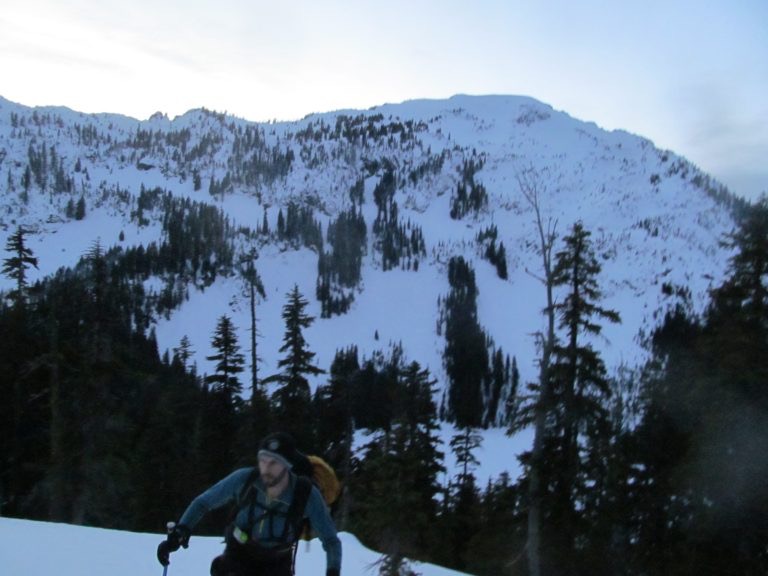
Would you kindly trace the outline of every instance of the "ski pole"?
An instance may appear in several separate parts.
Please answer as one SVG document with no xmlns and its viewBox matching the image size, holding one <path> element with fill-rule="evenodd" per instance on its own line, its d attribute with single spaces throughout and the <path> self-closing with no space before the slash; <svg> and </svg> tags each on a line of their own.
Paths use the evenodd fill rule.
<svg viewBox="0 0 768 576">
<path fill-rule="evenodd" d="M 175 522 L 171 521 L 166 523 L 166 528 L 167 534 L 171 534 L 175 528 L 176 524 Z M 168 564 L 166 564 L 163 568 L 163 576 L 167 576 L 168 568 Z"/>
</svg>

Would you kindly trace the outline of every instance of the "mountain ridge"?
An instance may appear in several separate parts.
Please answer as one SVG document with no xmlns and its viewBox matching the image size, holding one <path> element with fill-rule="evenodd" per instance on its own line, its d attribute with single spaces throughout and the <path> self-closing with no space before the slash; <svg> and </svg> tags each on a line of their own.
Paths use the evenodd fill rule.
<svg viewBox="0 0 768 576">
<path fill-rule="evenodd" d="M 315 113 L 293 122 L 253 122 L 200 108 L 170 120 L 162 114 L 140 121 L 116 114 L 84 114 L 60 107 L 29 108 L 0 98 L 0 167 L 6 177 L 0 242 L 22 224 L 34 232 L 32 247 L 41 258 L 41 275 L 73 263 L 97 237 L 108 246 L 142 244 L 161 237 L 162 214 L 151 213 L 146 224 L 133 224 L 132 216 L 142 189 L 160 188 L 176 196 L 218 207 L 238 226 L 258 228 L 266 214 L 270 230 L 276 230 L 279 211 L 293 202 L 311 208 L 325 234 L 332 219 L 350 206 L 350 190 L 361 181 L 365 202 L 360 205 L 369 233 L 359 285 L 344 291 L 354 298 L 348 313 L 323 319 L 315 296 L 318 250 L 268 238 L 236 237 L 238 255 L 258 250 L 258 266 L 269 295 L 260 303 L 263 374 L 276 372 L 277 345 L 282 329 L 280 310 L 284 295 L 295 282 L 311 301 L 311 312 L 318 318 L 307 335 L 321 365 L 328 368 L 336 350 L 357 344 L 364 354 L 401 341 L 408 357 L 428 367 L 444 389 L 439 301 L 449 291 L 445 270 L 451 256 L 466 257 L 478 275 L 478 320 L 499 347 L 518 360 L 523 383 L 536 378 L 534 333 L 541 329 L 544 302 L 532 209 L 518 189 L 521 174 L 531 175 L 539 188 L 543 216 L 556 224 L 560 238 L 580 219 L 591 232 L 604 269 L 601 277 L 607 305 L 619 309 L 624 323 L 608 327 L 597 343 L 612 372 L 643 362 L 640 340 L 660 318 L 675 287 L 689 288 L 691 306 L 701 310 L 710 287 L 722 279 L 730 252 L 718 242 L 732 227 L 735 198 L 721 185 L 685 159 L 654 147 L 650 140 L 619 130 L 607 131 L 525 96 L 455 96 L 445 100 L 422 99 L 355 110 Z M 161 352 L 177 345 L 180 337 L 193 331 L 200 373 L 211 369 L 204 359 L 216 316 L 233 313 L 245 344 L 247 323 L 239 280 L 232 276 L 193 290 L 188 305 L 155 323 Z M 389 170 L 395 177 L 393 196 L 400 220 L 424 232 L 425 254 L 408 259 L 408 269 L 386 269 L 372 231 L 377 215 L 375 192 Z M 502 279 L 482 254 L 487 246 L 476 238 L 489 227 L 496 227 L 507 254 L 508 279 Z M 55 190 L 55 167 L 24 190 L 25 172 L 42 150 L 53 151 L 64 178 L 61 190 Z M 450 216 L 461 186 L 486 192 L 488 203 L 455 219 Z M 81 222 L 66 215 L 68 202 L 83 197 L 88 212 Z M 3 277 L 0 290 L 10 286 Z"/>
</svg>

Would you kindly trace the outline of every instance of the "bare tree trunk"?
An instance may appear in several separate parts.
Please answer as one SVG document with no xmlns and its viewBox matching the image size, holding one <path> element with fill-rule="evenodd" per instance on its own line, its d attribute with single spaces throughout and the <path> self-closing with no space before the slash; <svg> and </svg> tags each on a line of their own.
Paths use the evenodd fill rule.
<svg viewBox="0 0 768 576">
<path fill-rule="evenodd" d="M 527 549 L 528 567 L 530 576 L 541 576 L 541 548 L 543 481 L 541 476 L 542 464 L 542 456 L 546 431 L 546 417 L 551 401 L 551 394 L 549 373 L 551 357 L 555 341 L 555 319 L 553 295 L 552 252 L 556 235 L 556 222 L 548 221 L 546 227 L 542 219 L 540 197 L 543 188 L 537 172 L 529 169 L 516 175 L 522 193 L 533 209 L 539 237 L 539 250 L 542 256 L 544 277 L 540 279 L 545 287 L 547 304 L 545 311 L 547 322 L 546 332 L 540 335 L 541 354 L 539 378 L 539 396 L 535 404 L 534 427 L 534 435 L 529 474 L 529 500 Z"/>
<path fill-rule="evenodd" d="M 256 398 L 258 390 L 257 363 L 257 330 L 255 289 L 254 282 L 252 279 L 249 283 L 250 291 L 250 304 L 251 326 L 251 384 L 252 400 Z"/>
</svg>

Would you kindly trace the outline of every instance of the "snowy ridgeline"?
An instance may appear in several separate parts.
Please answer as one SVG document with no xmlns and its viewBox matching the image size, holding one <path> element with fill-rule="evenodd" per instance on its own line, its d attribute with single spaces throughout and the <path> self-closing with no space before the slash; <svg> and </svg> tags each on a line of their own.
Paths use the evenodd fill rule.
<svg viewBox="0 0 768 576">
<path fill-rule="evenodd" d="M 163 535 L 134 533 L 69 525 L 0 518 L 0 574 L 7 576 L 81 576 L 92 574 L 115 576 L 161 575 L 164 568 L 156 561 L 155 550 Z M 220 537 L 193 537 L 189 548 L 172 554 L 167 576 L 206 576 L 209 572 L 210 562 L 223 548 Z M 347 533 L 341 533 L 344 557 L 341 574 L 361 576 L 377 574 L 380 555 L 362 546 L 355 537 Z M 319 540 L 307 543 L 301 543 L 297 558 L 297 576 L 325 576 L 325 555 Z M 422 576 L 460 576 L 461 573 L 427 564 L 413 563 L 412 569 Z"/>
<path fill-rule="evenodd" d="M 311 200 L 325 229 L 348 200 L 350 186 L 365 175 L 363 214 L 369 232 L 378 213 L 373 196 L 384 169 L 369 169 L 372 161 L 397 165 L 403 186 L 394 192 L 402 222 L 411 221 L 423 231 L 427 252 L 416 270 L 383 269 L 370 232 L 353 304 L 347 313 L 323 319 L 316 294 L 318 262 L 317 251 L 274 241 L 258 244 L 257 267 L 267 293 L 257 306 L 259 377 L 278 373 L 285 295 L 295 286 L 310 300 L 307 312 L 317 319 L 304 333 L 317 365 L 328 371 L 337 352 L 355 345 L 363 359 L 401 343 L 408 361 L 416 361 L 436 379 L 439 402 L 448 382 L 444 367 L 445 337 L 438 329 L 441 313 L 437 302 L 450 292 L 446 266 L 454 255 L 467 259 L 477 276 L 479 323 L 499 348 L 516 359 L 523 386 L 538 376 L 537 334 L 543 327 L 544 290 L 536 278 L 540 269 L 532 209 L 523 196 L 517 176 L 530 167 L 537 176 L 544 221 L 560 222 L 560 236 L 578 219 L 590 229 L 603 267 L 599 282 L 605 293 L 604 307 L 621 312 L 622 324 L 608 325 L 595 343 L 612 376 L 620 367 L 636 368 L 646 359 L 637 334 L 650 332 L 669 304 L 665 292 L 682 285 L 691 289 L 694 307 L 708 301 L 708 289 L 722 281 L 728 253 L 718 242 L 733 223 L 727 210 L 710 196 L 717 183 L 675 154 L 657 149 L 647 140 L 619 131 L 607 132 L 530 99 L 514 97 L 458 97 L 443 101 L 415 101 L 352 114 L 328 113 L 297 122 L 262 126 L 195 110 L 171 122 L 157 118 L 143 123 L 113 116 L 88 116 L 60 110 L 34 110 L 0 99 L 0 153 L 7 152 L 2 165 L 16 188 L 0 192 L 8 208 L 0 217 L 0 247 L 21 223 L 29 228 L 28 244 L 39 261 L 39 269 L 28 270 L 30 283 L 76 262 L 98 240 L 104 248 L 142 246 L 162 240 L 161 214 L 144 213 L 147 223 L 139 225 L 130 216 L 142 188 L 159 187 L 177 196 L 216 206 L 237 226 L 258 226 L 267 209 L 270 230 L 276 230 L 278 213 L 292 199 Z M 211 338 L 222 315 L 231 317 L 245 352 L 249 346 L 250 311 L 241 277 L 221 274 L 205 290 L 190 288 L 188 298 L 167 317 L 158 314 L 153 324 L 161 355 L 189 338 L 198 374 L 213 374 Z M 209 181 L 223 178 L 239 128 L 255 130 L 266 146 L 293 151 L 295 159 L 285 177 L 255 190 L 237 186 L 230 194 L 210 194 Z M 506 470 L 515 480 L 520 474 L 518 455 L 530 446 L 530 430 L 508 439 L 501 430 L 484 431 L 477 480 L 480 487 Z M 26 203 L 22 199 L 24 170 L 31 161 L 29 149 L 32 142 L 43 151 L 55 146 L 59 163 L 77 183 L 72 193 L 53 195 L 32 184 Z M 459 220 L 449 217 L 451 200 L 465 176 L 468 161 L 484 160 L 471 178 L 488 191 L 488 206 Z M 476 237 L 492 224 L 508 252 L 509 279 L 501 280 Z M 189 150 L 207 141 L 211 152 L 177 166 L 175 139 L 189 131 Z M 440 435 L 448 471 L 440 481 L 446 484 L 457 471 L 448 443 L 454 430 L 444 423 Z M 82 220 L 61 215 L 66 199 L 86 197 L 87 213 Z M 316 135 L 345 123 L 366 131 L 364 137 Z M 144 283 L 146 291 L 162 291 L 162 281 L 155 276 Z M 202 188 L 196 191 L 190 174 L 195 170 L 206 176 Z M 411 125 L 408 138 L 393 137 L 391 128 Z M 0 274 L 0 291 L 13 289 L 12 280 Z M 328 381 L 325 373 L 312 379 L 313 388 Z M 162 146 L 143 141 L 153 133 Z M 245 255 L 255 246 L 237 244 Z M 45 123 L 35 117 L 62 116 Z"/>
<path fill-rule="evenodd" d="M 363 212 L 370 235 L 351 309 L 343 315 L 320 319 L 321 308 L 315 297 L 318 265 L 316 250 L 290 249 L 282 242 L 235 247 L 243 254 L 259 251 L 257 267 L 268 297 L 259 304 L 261 374 L 276 374 L 285 295 L 295 284 L 311 301 L 308 313 L 319 318 L 305 335 L 320 367 L 328 370 L 337 351 L 353 345 L 367 358 L 390 343 L 401 343 L 408 358 L 428 368 L 442 390 L 446 381 L 442 356 L 446 342 L 435 330 L 440 314 L 437 302 L 449 292 L 446 269 L 450 257 L 461 256 L 472 266 L 478 282 L 478 322 L 499 348 L 516 359 L 522 382 L 533 381 L 538 373 L 534 334 L 542 328 L 543 290 L 533 275 L 541 275 L 532 210 L 520 191 L 519 176 L 531 169 L 545 218 L 559 223 L 558 234 L 567 234 L 569 225 L 580 219 L 591 232 L 603 269 L 599 281 L 607 299 L 602 305 L 620 311 L 623 323 L 607 327 L 597 344 L 609 370 L 642 363 L 644 355 L 637 342 L 639 332 L 650 330 L 667 304 L 663 286 L 690 287 L 694 306 L 706 302 L 709 289 L 721 279 L 728 253 L 717 243 L 733 224 L 727 209 L 712 198 L 719 185 L 682 158 L 654 147 L 648 140 L 620 131 L 606 132 L 527 97 L 456 97 L 446 100 L 419 100 L 357 112 L 316 114 L 299 122 L 260 125 L 197 109 L 172 121 L 158 117 L 142 122 L 113 115 L 85 115 L 62 109 L 33 109 L 0 99 L 0 164 L 10 183 L 0 193 L 7 210 L 0 217 L 0 246 L 20 223 L 29 229 L 28 241 L 41 269 L 29 271 L 29 282 L 76 262 L 98 239 L 103 247 L 147 245 L 162 239 L 161 214 L 146 212 L 142 226 L 130 218 L 142 188 L 160 187 L 173 195 L 216 206 L 237 226 L 258 227 L 267 211 L 270 231 L 277 228 L 278 211 L 292 200 L 312 205 L 324 231 L 349 201 L 350 186 L 365 177 Z M 212 373 L 210 340 L 220 315 L 229 314 L 238 330 L 240 343 L 248 342 L 249 308 L 244 302 L 242 283 L 219 274 L 214 285 L 196 292 L 166 319 L 158 317 L 155 328 L 161 354 L 189 336 L 199 374 Z M 384 272 L 374 246 L 375 188 L 383 178 L 384 164 L 397 166 L 398 187 L 393 191 L 401 223 L 411 222 L 423 232 L 426 254 L 420 258 L 418 271 L 394 269 Z M 225 194 L 213 194 L 208 183 L 223 180 L 227 165 L 251 165 L 238 155 L 243 130 L 253 134 L 252 153 L 292 154 L 293 160 L 284 176 L 258 185 L 241 183 Z M 29 146 L 54 157 L 43 164 L 61 168 L 74 184 L 71 191 L 57 194 L 32 182 L 24 193 L 24 171 L 37 160 Z M 487 191 L 487 205 L 458 219 L 450 217 L 452 199 L 468 178 Z M 493 225 L 506 251 L 510 276 L 503 281 L 485 257 L 478 235 Z M 64 216 L 64 203 L 83 197 L 88 209 L 83 220 Z M 200 189 L 195 189 L 192 172 L 205 175 Z M 0 290 L 12 289 L 12 281 L 0 275 Z M 144 288 L 161 289 L 155 277 Z"/>
</svg>

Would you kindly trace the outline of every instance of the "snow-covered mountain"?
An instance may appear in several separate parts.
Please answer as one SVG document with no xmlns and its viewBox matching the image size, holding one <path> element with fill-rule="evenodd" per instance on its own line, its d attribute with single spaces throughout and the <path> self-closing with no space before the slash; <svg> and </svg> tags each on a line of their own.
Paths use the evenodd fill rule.
<svg viewBox="0 0 768 576">
<path fill-rule="evenodd" d="M 149 209 L 140 223 L 136 216 L 140 192 L 158 187 L 175 195 L 219 207 L 237 228 L 259 229 L 266 218 L 270 231 L 278 227 L 278 213 L 292 202 L 311 208 L 324 233 L 331 222 L 351 205 L 350 191 L 362 185 L 368 247 L 349 311 L 323 319 L 316 295 L 318 251 L 260 235 L 236 234 L 237 259 L 258 252 L 256 264 L 267 294 L 258 306 L 260 374 L 275 374 L 284 327 L 281 315 L 286 293 L 296 284 L 310 302 L 308 312 L 317 318 L 305 335 L 319 365 L 327 370 L 337 350 L 356 344 L 363 357 L 401 342 L 407 357 L 428 368 L 442 389 L 445 382 L 439 300 L 448 294 L 447 263 L 452 256 L 463 256 L 474 268 L 479 289 L 478 314 L 481 326 L 504 353 L 516 358 L 522 383 L 536 378 L 536 332 L 542 329 L 545 298 L 534 213 L 519 186 L 521 177 L 537 187 L 542 217 L 563 237 L 579 219 L 590 232 L 603 267 L 601 277 L 605 306 L 620 311 L 622 324 L 606 326 L 597 344 L 611 372 L 643 360 L 637 335 L 657 323 L 671 288 L 687 286 L 694 307 L 702 307 L 709 288 L 722 280 L 729 252 L 718 243 L 733 226 L 730 193 L 702 171 L 672 152 L 658 149 L 649 140 L 621 131 L 608 132 L 530 98 L 510 96 L 458 96 L 445 100 L 423 100 L 314 115 L 295 122 L 256 123 L 205 110 L 194 110 L 172 120 L 159 113 L 144 122 L 111 114 L 87 115 L 64 108 L 29 108 L 0 98 L 0 153 L 1 185 L 0 243 L 22 224 L 29 232 L 28 243 L 40 261 L 32 280 L 75 263 L 98 238 L 102 247 L 142 245 L 162 237 L 161 212 Z M 218 317 L 229 314 L 247 345 L 250 314 L 241 277 L 218 275 L 213 285 L 192 287 L 183 308 L 155 321 L 160 352 L 177 346 L 184 335 L 190 337 L 199 373 L 210 372 L 210 342 Z M 374 194 L 388 173 L 393 175 L 398 222 L 423 235 L 425 252 L 396 267 L 386 267 L 372 231 L 377 212 Z M 507 279 L 483 256 L 488 242 L 477 238 L 493 226 L 506 250 Z M 488 433 L 485 450 L 504 453 L 490 474 L 514 466 L 514 452 L 501 432 Z M 485 194 L 485 203 L 455 219 L 451 217 L 460 188 Z M 1 278 L 0 290 L 12 287 L 9 279 Z"/>
</svg>

